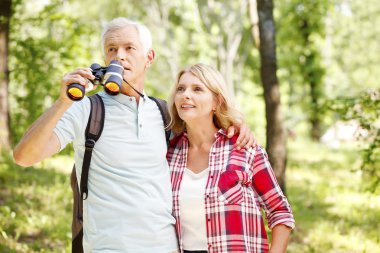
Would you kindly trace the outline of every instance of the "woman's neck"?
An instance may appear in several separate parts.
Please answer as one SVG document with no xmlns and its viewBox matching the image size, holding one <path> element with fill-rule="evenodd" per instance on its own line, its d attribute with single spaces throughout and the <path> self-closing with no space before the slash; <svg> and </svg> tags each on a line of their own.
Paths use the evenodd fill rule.
<svg viewBox="0 0 380 253">
<path fill-rule="evenodd" d="M 214 143 L 215 139 L 215 134 L 218 130 L 218 128 L 211 122 L 208 124 L 202 124 L 194 122 L 196 123 L 192 124 L 188 124 L 186 125 L 187 133 L 191 149 L 192 148 L 198 148 L 207 146 L 209 147 Z"/>
</svg>

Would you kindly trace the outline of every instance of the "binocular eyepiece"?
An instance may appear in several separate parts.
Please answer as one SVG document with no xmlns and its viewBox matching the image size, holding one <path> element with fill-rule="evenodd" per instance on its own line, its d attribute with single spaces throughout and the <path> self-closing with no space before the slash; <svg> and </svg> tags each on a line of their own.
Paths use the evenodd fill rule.
<svg viewBox="0 0 380 253">
<path fill-rule="evenodd" d="M 100 85 L 104 86 L 105 91 L 110 95 L 117 95 L 121 90 L 123 79 L 123 74 L 124 70 L 122 65 L 118 61 L 114 60 L 106 67 L 103 67 L 96 63 L 92 64 L 90 67 L 95 78 L 94 80 L 88 80 L 95 85 Z M 67 86 L 67 94 L 70 99 L 74 101 L 79 101 L 84 97 L 85 93 L 85 87 L 82 85 L 77 83 L 73 83 Z"/>
</svg>

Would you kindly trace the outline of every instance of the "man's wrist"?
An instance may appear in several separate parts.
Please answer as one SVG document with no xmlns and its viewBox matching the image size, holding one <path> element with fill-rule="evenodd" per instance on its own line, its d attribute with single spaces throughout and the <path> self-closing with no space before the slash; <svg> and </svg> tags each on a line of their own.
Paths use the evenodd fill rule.
<svg viewBox="0 0 380 253">
<path fill-rule="evenodd" d="M 67 109 L 72 105 L 74 101 L 73 101 L 67 97 L 68 98 L 64 98 L 60 97 L 56 102 L 56 105 L 61 108 Z"/>
</svg>

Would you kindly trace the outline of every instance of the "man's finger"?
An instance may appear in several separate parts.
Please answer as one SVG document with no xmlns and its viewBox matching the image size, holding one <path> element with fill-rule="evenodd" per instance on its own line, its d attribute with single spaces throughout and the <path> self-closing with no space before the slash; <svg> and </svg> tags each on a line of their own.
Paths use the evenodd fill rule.
<svg viewBox="0 0 380 253">
<path fill-rule="evenodd" d="M 232 126 L 228 128 L 228 135 L 227 133 L 228 138 L 230 138 L 234 135 L 235 131 L 235 127 Z"/>
<path fill-rule="evenodd" d="M 253 148 L 256 144 L 256 140 L 253 134 L 254 133 L 251 133 L 248 141 L 246 145 L 245 144 L 245 148 L 249 149 L 251 147 Z"/>
<path fill-rule="evenodd" d="M 237 142 L 238 145 L 243 142 L 243 140 L 247 137 L 248 133 L 248 130 L 246 126 L 245 125 L 241 125 L 240 129 L 240 133 L 238 137 Z"/>
</svg>

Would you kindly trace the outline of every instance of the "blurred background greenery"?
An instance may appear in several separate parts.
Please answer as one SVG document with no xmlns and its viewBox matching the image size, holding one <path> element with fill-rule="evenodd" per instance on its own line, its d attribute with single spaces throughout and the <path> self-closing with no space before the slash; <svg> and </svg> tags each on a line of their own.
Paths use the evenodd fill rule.
<svg viewBox="0 0 380 253">
<path fill-rule="evenodd" d="M 33 167 L 23 169 L 12 162 L 12 149 L 32 122 L 56 100 L 62 75 L 78 67 L 88 66 L 94 62 L 103 63 L 100 36 L 104 23 L 115 17 L 124 16 L 144 22 L 152 31 L 156 58 L 147 76 L 146 90 L 148 94 L 166 98 L 178 70 L 193 63 L 202 62 L 214 65 L 222 72 L 259 143 L 270 147 L 270 140 L 277 137 L 269 135 L 267 123 L 272 115 L 265 112 L 271 105 L 267 103 L 264 85 L 266 76 L 261 76 L 264 44 L 259 42 L 265 32 L 263 3 L 272 2 L 263 0 L 116 0 L 81 1 L 65 0 L 1 0 L 0 13 L 0 153 L 0 252 L 70 252 L 71 199 L 69 175 L 73 161 L 70 149 Z M 286 172 L 275 174 L 282 180 L 295 214 L 297 226 L 292 236 L 288 251 L 293 253 L 310 252 L 380 252 L 380 90 L 379 77 L 380 55 L 380 6 L 377 0 L 283 0 L 274 2 L 273 12 L 275 25 L 276 52 L 275 63 L 278 69 L 273 73 L 278 79 L 279 93 L 281 97 L 281 123 L 287 140 L 280 147 L 286 151 Z"/>
</svg>

